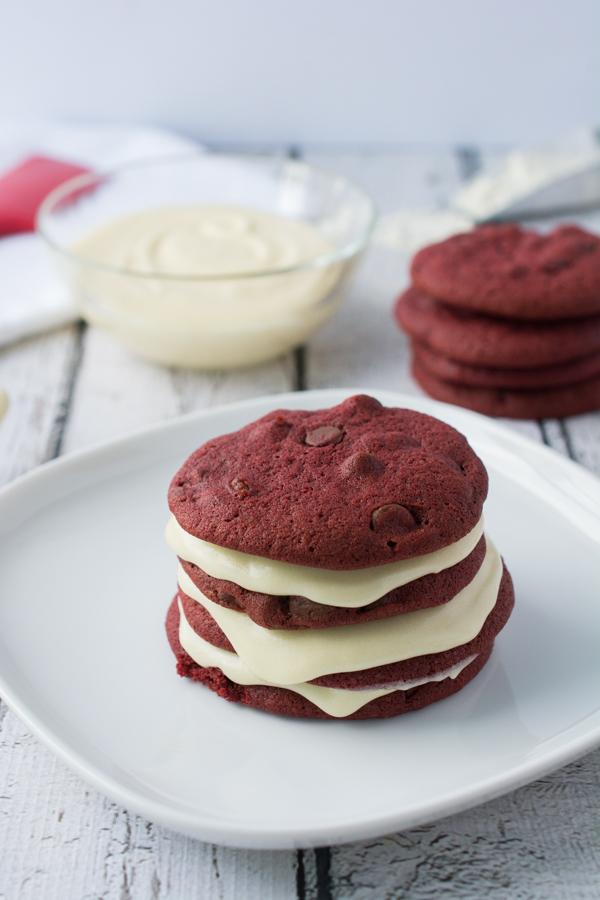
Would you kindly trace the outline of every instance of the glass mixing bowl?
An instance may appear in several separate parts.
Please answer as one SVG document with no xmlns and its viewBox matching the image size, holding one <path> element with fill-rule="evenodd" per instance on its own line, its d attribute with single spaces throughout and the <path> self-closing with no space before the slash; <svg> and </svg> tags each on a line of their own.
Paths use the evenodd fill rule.
<svg viewBox="0 0 600 900">
<path fill-rule="evenodd" d="M 39 209 L 37 225 L 86 320 L 108 332 L 134 352 L 161 364 L 205 369 L 226 368 L 261 362 L 278 356 L 307 340 L 338 309 L 346 294 L 353 269 L 370 236 L 375 222 L 374 204 L 366 193 L 344 178 L 293 159 L 202 152 L 130 165 L 110 171 L 77 176 L 54 190 Z M 235 209 L 248 209 L 303 223 L 317 233 L 318 251 L 291 265 L 266 263 L 245 271 L 222 264 L 221 269 L 196 271 L 189 261 L 178 266 L 178 252 L 171 252 L 166 270 L 157 271 L 146 259 L 149 246 L 160 259 L 165 247 L 192 246 L 197 235 L 193 228 L 168 235 L 165 229 L 172 210 L 201 208 L 218 207 L 223 234 L 241 226 Z M 154 211 L 155 230 L 147 239 L 143 251 L 124 256 L 127 262 L 104 259 L 89 250 L 89 237 L 127 217 L 134 217 Z"/>
</svg>

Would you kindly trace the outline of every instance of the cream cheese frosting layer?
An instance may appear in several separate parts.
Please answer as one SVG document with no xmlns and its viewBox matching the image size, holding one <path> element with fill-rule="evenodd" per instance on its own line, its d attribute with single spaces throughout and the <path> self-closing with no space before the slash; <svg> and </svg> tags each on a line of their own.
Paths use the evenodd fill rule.
<svg viewBox="0 0 600 900">
<path fill-rule="evenodd" d="M 432 675 L 418 679 L 408 680 L 400 680 L 392 683 L 367 686 L 359 686 L 346 689 L 352 691 L 357 691 L 381 689 L 386 689 L 390 691 L 397 690 L 407 691 L 413 688 L 427 683 L 444 681 L 447 678 L 456 679 L 462 670 L 477 658 L 478 654 L 475 653 L 451 667 Z"/>
<path fill-rule="evenodd" d="M 229 609 L 214 603 L 203 595 L 180 565 L 178 581 L 182 591 L 205 607 L 226 635 L 239 657 L 253 673 L 272 684 L 289 685 L 309 681 L 324 675 L 362 670 L 428 654 L 442 652 L 464 644 L 476 637 L 495 604 L 502 574 L 501 558 L 491 541 L 487 538 L 487 552 L 481 567 L 474 579 L 450 601 L 440 606 L 419 610 L 380 620 L 325 629 L 309 629 L 301 631 L 270 630 L 257 625 L 247 614 Z"/>
<path fill-rule="evenodd" d="M 179 557 L 197 566 L 212 577 L 230 581 L 248 590 L 279 596 L 301 596 L 322 604 L 345 608 L 360 608 L 377 600 L 394 589 L 426 575 L 439 572 L 458 563 L 471 553 L 483 534 L 483 517 L 472 531 L 458 541 L 434 552 L 413 558 L 358 570 L 336 571 L 271 560 L 214 545 L 191 535 L 182 528 L 173 515 L 166 528 L 166 541 Z"/>
<path fill-rule="evenodd" d="M 454 679 L 476 657 L 472 656 L 452 668 L 431 678 L 402 683 L 389 688 L 355 691 L 322 687 L 306 683 L 290 685 L 286 683 L 285 688 L 301 695 L 331 716 L 342 717 L 350 715 L 372 700 L 399 689 L 406 690 L 431 681 L 440 681 L 448 677 Z M 264 685 L 272 687 L 285 687 L 261 679 L 235 654 L 217 647 L 207 642 L 190 627 L 179 601 L 180 620 L 179 639 L 182 647 L 197 664 L 203 667 L 217 667 L 232 681 L 241 685 Z"/>
</svg>

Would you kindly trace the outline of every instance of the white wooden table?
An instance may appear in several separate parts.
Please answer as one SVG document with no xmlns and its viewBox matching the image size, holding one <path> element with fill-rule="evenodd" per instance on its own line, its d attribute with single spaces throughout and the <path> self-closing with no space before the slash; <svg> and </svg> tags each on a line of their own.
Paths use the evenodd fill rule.
<svg viewBox="0 0 600 900">
<path fill-rule="evenodd" d="M 363 843 L 295 852 L 243 851 L 208 845 L 170 832 L 123 810 L 86 785 L 48 752 L 4 705 L 0 704 L 0 900 L 148 900 L 270 900 L 395 900 L 440 897 L 539 900 L 588 900 L 599 897 L 597 835 L 599 798 L 597 752 L 533 784 L 467 812 L 428 825 Z M 334 386 L 382 387 L 420 394 L 409 374 L 406 344 L 390 318 L 392 300 L 406 281 L 406 259 L 384 248 L 373 248 L 367 255 L 347 306 L 304 350 L 251 370 L 208 374 L 162 369 L 133 358 L 99 331 L 79 325 L 18 344 L 0 353 L 0 382 L 10 394 L 11 408 L 0 428 L 0 484 L 47 460 L 131 429 L 219 403 L 283 391 Z M 478 150 L 425 149 L 326 153 L 310 147 L 295 151 L 310 161 L 354 178 L 372 192 L 383 214 L 404 206 L 443 206 L 456 185 L 478 165 Z M 600 474 L 600 414 L 589 414 L 562 421 L 507 423 Z"/>
</svg>

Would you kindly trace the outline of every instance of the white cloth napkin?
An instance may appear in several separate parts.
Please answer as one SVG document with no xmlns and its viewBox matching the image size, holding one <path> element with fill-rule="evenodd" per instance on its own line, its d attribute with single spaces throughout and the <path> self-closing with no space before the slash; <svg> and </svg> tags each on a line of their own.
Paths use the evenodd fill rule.
<svg viewBox="0 0 600 900">
<path fill-rule="evenodd" d="M 31 122 L 0 122 L 0 176 L 29 156 L 38 155 L 48 156 L 94 169 L 108 168 L 142 159 L 199 149 L 199 145 L 174 133 L 158 128 L 115 125 L 79 125 L 35 121 Z M 67 323 L 76 319 L 78 314 L 65 286 L 55 271 L 48 251 L 38 235 L 27 233 L 0 238 L 0 346 Z"/>
</svg>

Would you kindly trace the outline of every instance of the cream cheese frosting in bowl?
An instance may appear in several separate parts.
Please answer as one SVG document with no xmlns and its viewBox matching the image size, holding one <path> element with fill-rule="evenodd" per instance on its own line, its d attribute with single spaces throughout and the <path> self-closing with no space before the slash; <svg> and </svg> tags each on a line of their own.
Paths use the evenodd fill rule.
<svg viewBox="0 0 600 900">
<path fill-rule="evenodd" d="M 354 267 L 369 238 L 376 217 L 370 197 L 342 177 L 323 172 L 295 159 L 199 153 L 77 177 L 54 191 L 43 204 L 38 215 L 38 231 L 48 243 L 85 319 L 109 332 L 134 352 L 161 364 L 209 369 L 242 366 L 277 357 L 303 342 L 334 314 L 344 299 Z"/>
</svg>

